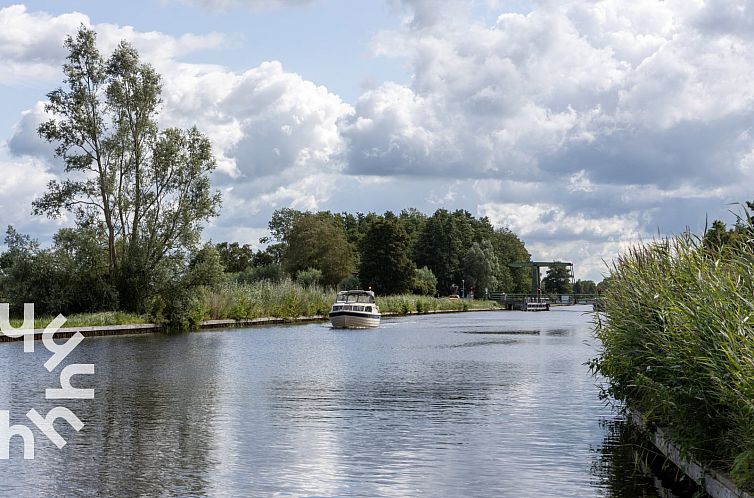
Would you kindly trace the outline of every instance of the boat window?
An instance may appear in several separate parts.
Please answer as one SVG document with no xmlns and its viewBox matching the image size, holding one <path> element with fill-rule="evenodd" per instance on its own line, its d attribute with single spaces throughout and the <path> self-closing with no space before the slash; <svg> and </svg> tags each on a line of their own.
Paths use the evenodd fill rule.
<svg viewBox="0 0 754 498">
<path fill-rule="evenodd" d="M 370 313 L 372 312 L 372 308 L 371 306 L 367 306 L 365 309 L 366 312 L 370 312 Z"/>
</svg>

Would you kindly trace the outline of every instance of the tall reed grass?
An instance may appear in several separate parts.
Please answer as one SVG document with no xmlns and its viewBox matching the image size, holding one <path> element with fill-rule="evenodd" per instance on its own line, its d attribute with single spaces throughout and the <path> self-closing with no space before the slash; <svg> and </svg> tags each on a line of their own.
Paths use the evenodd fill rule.
<svg viewBox="0 0 754 498">
<path fill-rule="evenodd" d="M 500 308 L 499 304 L 493 301 L 477 300 L 468 300 L 440 298 L 407 294 L 402 295 L 398 295 L 379 297 L 376 300 L 380 308 L 381 312 L 386 313 L 409 314 L 407 313 L 426 313 L 436 311 L 466 311 L 472 309 L 491 309 Z"/>
<path fill-rule="evenodd" d="M 302 316 L 315 316 L 327 314 L 334 299 L 334 294 L 316 285 L 305 287 L 288 279 L 276 283 L 264 281 L 247 284 L 228 283 L 216 289 L 205 291 L 200 300 L 201 305 L 206 319 L 233 319 L 240 320 L 266 317 L 289 318 L 296 318 Z"/>
<path fill-rule="evenodd" d="M 279 283 L 263 282 L 248 284 L 229 283 L 214 290 L 205 291 L 200 301 L 206 319 L 249 319 L 266 317 L 294 318 L 302 316 L 310 316 L 327 315 L 335 297 L 335 291 L 316 286 L 305 287 L 287 279 Z M 464 311 L 470 309 L 493 308 L 497 305 L 492 301 L 455 300 L 414 295 L 395 295 L 376 298 L 382 313 L 395 313 L 399 314 L 422 313 L 441 310 L 446 311 Z"/>
<path fill-rule="evenodd" d="M 604 295 L 604 315 L 596 315 L 596 335 L 602 344 L 599 356 L 592 363 L 593 370 L 608 379 L 603 394 L 643 411 L 650 420 L 669 428 L 675 441 L 690 454 L 706 463 L 731 473 L 737 484 L 749 489 L 754 487 L 754 274 L 754 244 L 744 240 L 720 250 L 705 248 L 699 238 L 687 233 L 676 237 L 635 247 L 619 258 L 610 270 L 612 281 Z"/>
</svg>

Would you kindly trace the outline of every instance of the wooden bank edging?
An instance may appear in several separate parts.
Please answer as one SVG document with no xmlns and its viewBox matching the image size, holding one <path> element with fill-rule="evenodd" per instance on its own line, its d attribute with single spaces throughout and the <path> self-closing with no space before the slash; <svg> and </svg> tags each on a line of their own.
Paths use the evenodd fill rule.
<svg viewBox="0 0 754 498">
<path fill-rule="evenodd" d="M 59 329 L 55 334 L 55 338 L 69 338 L 78 332 L 86 337 L 103 336 L 149 334 L 163 331 L 163 326 L 155 324 L 131 324 L 127 325 L 95 326 L 72 327 Z M 217 320 L 207 320 L 202 322 L 201 329 L 210 329 L 244 327 L 304 323 L 328 321 L 328 316 L 316 315 L 314 316 L 302 316 L 294 318 L 286 318 L 270 317 L 240 320 L 229 319 Z M 486 311 L 503 311 L 499 308 L 487 308 L 483 309 L 455 310 L 432 310 L 420 313 L 416 312 L 410 312 L 406 314 L 391 312 L 383 313 L 382 316 L 387 318 L 416 315 L 441 314 Z M 0 334 L 0 342 L 10 342 L 22 340 L 22 337 L 13 338 Z M 34 340 L 41 340 L 44 329 L 36 329 L 34 333 Z"/>
<path fill-rule="evenodd" d="M 754 498 L 750 493 L 739 489 L 731 479 L 726 475 L 713 469 L 706 468 L 698 462 L 690 458 L 683 456 L 681 449 L 668 438 L 662 428 L 649 424 L 641 413 L 629 408 L 628 415 L 632 422 L 645 430 L 649 435 L 651 441 L 656 448 L 690 478 L 706 491 L 713 498 Z"/>
</svg>

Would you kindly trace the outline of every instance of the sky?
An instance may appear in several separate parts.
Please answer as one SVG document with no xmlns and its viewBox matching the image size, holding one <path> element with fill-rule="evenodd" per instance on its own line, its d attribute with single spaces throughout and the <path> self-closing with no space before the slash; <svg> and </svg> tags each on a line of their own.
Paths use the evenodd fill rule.
<svg viewBox="0 0 754 498">
<path fill-rule="evenodd" d="M 218 165 L 211 182 L 224 195 L 221 215 L 204 230 L 205 240 L 247 242 L 257 247 L 274 209 L 380 212 L 415 207 L 429 214 L 440 208 L 468 210 L 520 235 L 535 260 L 574 261 L 576 278 L 601 280 L 609 262 L 632 244 L 689 229 L 700 233 L 713 218 L 733 222 L 738 203 L 754 199 L 754 4 L 732 0 L 136 0 L 122 3 L 81 0 L 0 4 L 0 228 L 9 225 L 44 242 L 71 220 L 31 216 L 31 203 L 63 169 L 51 146 L 37 137 L 36 128 L 44 119 L 45 94 L 62 84 L 63 40 L 82 24 L 96 29 L 100 48 L 106 55 L 124 38 L 164 76 L 160 126 L 197 127 L 211 138 Z"/>
</svg>

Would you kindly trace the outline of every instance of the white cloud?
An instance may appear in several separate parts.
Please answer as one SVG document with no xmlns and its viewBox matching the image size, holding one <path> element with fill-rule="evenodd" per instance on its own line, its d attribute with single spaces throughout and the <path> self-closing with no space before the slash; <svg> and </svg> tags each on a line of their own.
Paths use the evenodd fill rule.
<svg viewBox="0 0 754 498">
<path fill-rule="evenodd" d="M 65 37 L 76 33 L 80 25 L 92 27 L 90 18 L 84 14 L 76 12 L 54 16 L 42 11 L 29 12 L 24 5 L 13 5 L 0 9 L 0 63 L 3 67 L 0 77 L 0 84 L 15 84 L 43 79 L 54 82 L 59 78 L 61 67 L 67 53 L 63 45 Z M 125 39 L 129 41 L 139 50 L 143 57 L 159 67 L 160 63 L 188 53 L 222 46 L 225 42 L 225 38 L 222 34 L 195 35 L 191 34 L 175 37 L 157 32 L 140 32 L 129 26 L 119 26 L 111 24 L 99 24 L 94 27 L 98 34 L 98 42 L 103 53 L 110 53 L 120 40 Z"/>
<path fill-rule="evenodd" d="M 47 165 L 41 160 L 31 157 L 12 158 L 8 153 L 7 148 L 0 146 L 0 174 L 2 178 L 0 182 L 0 245 L 2 245 L 3 234 L 8 225 L 12 225 L 23 233 L 29 233 L 35 236 L 45 239 L 60 225 L 65 223 L 65 219 L 53 222 L 44 218 L 32 217 L 30 214 L 32 209 L 31 204 L 45 189 L 49 181 L 54 179 L 54 175 L 47 170 Z"/>
</svg>

